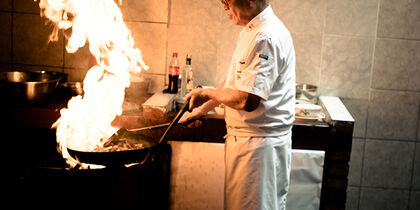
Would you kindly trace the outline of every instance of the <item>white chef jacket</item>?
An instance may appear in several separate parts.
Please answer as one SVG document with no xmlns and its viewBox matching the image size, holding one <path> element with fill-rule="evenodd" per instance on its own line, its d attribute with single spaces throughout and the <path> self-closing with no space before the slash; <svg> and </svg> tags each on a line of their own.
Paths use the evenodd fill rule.
<svg viewBox="0 0 420 210">
<path fill-rule="evenodd" d="M 240 33 L 234 53 L 231 62 L 224 88 L 236 89 L 256 95 L 262 99 L 257 109 L 251 112 L 247 112 L 242 110 L 238 110 L 227 107 L 225 112 L 228 134 L 239 136 L 279 136 L 290 130 L 292 124 L 294 120 L 295 102 L 295 55 L 292 38 L 288 30 L 273 12 L 271 6 L 269 6 L 247 24 Z"/>
<path fill-rule="evenodd" d="M 291 137 L 291 127 L 294 120 L 295 90 L 295 54 L 291 35 L 283 24 L 273 13 L 272 8 L 269 6 L 247 24 L 240 33 L 227 76 L 224 88 L 229 88 L 243 91 L 262 97 L 257 109 L 251 112 L 242 111 L 226 107 L 225 117 L 228 135 L 225 145 L 225 209 L 231 210 L 248 209 L 258 209 L 281 210 L 285 208 L 290 177 Z"/>
</svg>

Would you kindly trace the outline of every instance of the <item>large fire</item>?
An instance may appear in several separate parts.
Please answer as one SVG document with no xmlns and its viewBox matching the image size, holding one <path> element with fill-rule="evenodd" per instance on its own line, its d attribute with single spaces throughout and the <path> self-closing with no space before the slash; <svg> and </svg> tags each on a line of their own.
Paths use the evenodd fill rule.
<svg viewBox="0 0 420 210">
<path fill-rule="evenodd" d="M 84 79 L 84 96 L 74 97 L 68 102 L 68 106 L 60 111 L 61 116 L 53 126 L 57 129 L 57 141 L 62 155 L 73 168 L 78 162 L 71 158 L 67 151 L 68 148 L 84 151 L 91 151 L 98 146 L 102 146 L 105 141 L 116 132 L 117 128 L 112 127 L 111 123 L 117 115 L 121 115 L 126 88 L 130 85 L 130 73 L 135 73 L 147 68 L 142 59 L 140 50 L 134 48 L 134 42 L 130 32 L 124 23 L 120 9 L 113 0 L 40 0 L 39 4 L 41 11 L 41 16 L 44 16 L 54 23 L 55 28 L 50 37 L 51 42 L 57 40 L 59 30 L 71 30 L 71 34 L 66 45 L 67 52 L 73 53 L 88 43 L 90 52 L 96 59 L 97 64 L 89 70 Z"/>
</svg>

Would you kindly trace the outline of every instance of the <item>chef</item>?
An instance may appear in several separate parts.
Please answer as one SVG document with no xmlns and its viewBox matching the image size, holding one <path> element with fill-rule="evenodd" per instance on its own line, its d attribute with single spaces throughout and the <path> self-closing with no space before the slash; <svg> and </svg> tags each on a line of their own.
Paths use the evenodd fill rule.
<svg viewBox="0 0 420 210">
<path fill-rule="evenodd" d="M 226 107 L 225 118 L 227 126 L 227 134 L 225 146 L 225 209 L 237 210 L 242 209 L 265 209 L 270 210 L 285 209 L 287 195 L 289 184 L 291 153 L 291 129 L 294 118 L 295 92 L 295 54 L 292 39 L 288 30 L 273 12 L 268 0 L 221 0 L 224 8 L 233 23 L 242 27 L 226 78 L 217 88 L 204 88 L 194 89 L 185 97 L 190 100 L 190 112 L 185 113 L 179 123 L 184 123 L 203 116 L 209 111 L 221 103 Z"/>
</svg>

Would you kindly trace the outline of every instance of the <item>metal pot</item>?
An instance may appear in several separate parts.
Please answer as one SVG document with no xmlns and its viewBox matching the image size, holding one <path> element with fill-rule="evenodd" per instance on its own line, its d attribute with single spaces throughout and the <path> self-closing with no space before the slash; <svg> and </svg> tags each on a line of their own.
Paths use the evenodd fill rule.
<svg viewBox="0 0 420 210">
<path fill-rule="evenodd" d="M 83 87 L 83 83 L 81 82 L 64 82 L 59 84 L 59 88 L 61 93 L 62 94 L 66 96 L 72 96 L 83 95 L 84 93 Z"/>
<path fill-rule="evenodd" d="M 308 84 L 296 84 L 296 99 L 299 100 L 307 101 L 315 104 L 317 103 L 318 95 L 318 87 L 314 85 Z"/>
<path fill-rule="evenodd" d="M 7 100 L 4 101 L 9 104 L 34 104 L 44 102 L 51 98 L 57 86 L 59 81 L 63 78 L 63 73 L 44 71 L 27 72 L 25 71 L 11 71 L 7 72 L 0 72 L 0 97 Z"/>
</svg>

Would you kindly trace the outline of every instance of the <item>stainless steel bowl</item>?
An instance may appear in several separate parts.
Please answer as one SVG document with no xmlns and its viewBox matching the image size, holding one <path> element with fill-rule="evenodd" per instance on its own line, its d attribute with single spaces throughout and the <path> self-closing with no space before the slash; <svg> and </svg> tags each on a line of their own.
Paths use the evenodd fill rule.
<svg viewBox="0 0 420 210">
<path fill-rule="evenodd" d="M 44 102 L 51 98 L 57 86 L 59 81 L 62 77 L 63 73 L 44 71 L 11 71 L 7 72 L 0 72 L 0 98 L 5 99 L 5 103 L 10 104 L 31 104 Z"/>
<path fill-rule="evenodd" d="M 308 84 L 296 84 L 296 99 L 298 100 L 302 100 L 310 102 L 315 104 L 317 103 L 318 95 L 318 87 L 314 85 Z"/>
<path fill-rule="evenodd" d="M 67 96 L 72 96 L 83 95 L 84 93 L 83 87 L 83 83 L 81 82 L 64 82 L 59 84 L 59 88 L 61 88 L 64 95 Z"/>
</svg>

